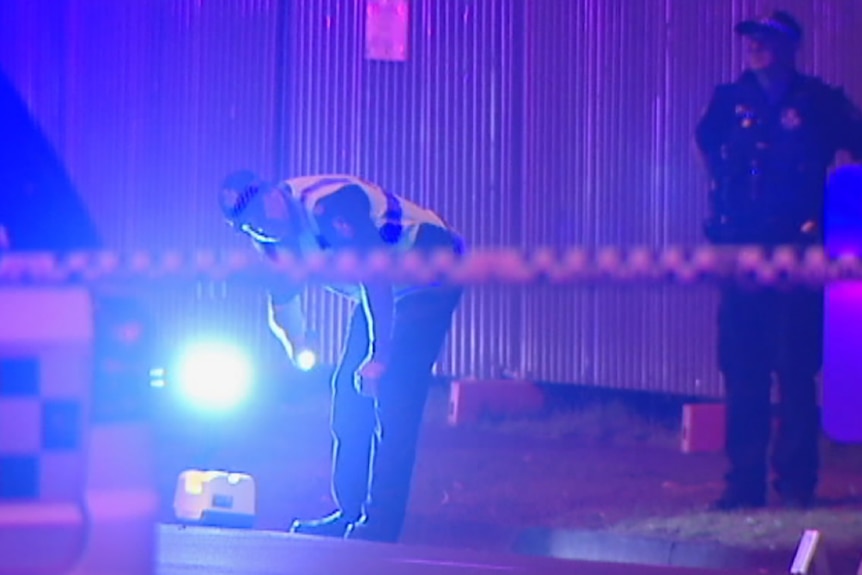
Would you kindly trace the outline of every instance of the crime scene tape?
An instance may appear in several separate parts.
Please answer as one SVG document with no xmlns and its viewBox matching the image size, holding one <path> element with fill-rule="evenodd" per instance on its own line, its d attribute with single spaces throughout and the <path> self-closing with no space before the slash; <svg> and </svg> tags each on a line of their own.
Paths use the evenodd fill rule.
<svg viewBox="0 0 862 575">
<path fill-rule="evenodd" d="M 704 283 L 719 281 L 750 282 L 763 285 L 801 284 L 820 285 L 836 281 L 862 278 L 862 259 L 853 253 L 833 254 L 821 247 L 778 246 L 767 250 L 754 246 L 633 247 L 627 248 L 610 246 L 594 248 L 573 247 L 565 249 L 540 248 L 529 251 L 503 248 L 474 249 L 461 256 L 446 251 L 429 254 L 379 251 L 363 254 L 348 251 L 300 258 L 284 255 L 265 260 L 251 251 L 140 252 L 92 252 L 67 254 L 8 252 L 0 256 L 0 284 L 91 282 L 106 280 L 207 280 L 257 279 L 276 276 L 296 282 L 361 281 L 373 278 L 404 282 L 439 282 L 462 285 L 497 284 L 539 284 L 562 285 L 598 282 L 627 283 L 659 282 Z"/>
</svg>

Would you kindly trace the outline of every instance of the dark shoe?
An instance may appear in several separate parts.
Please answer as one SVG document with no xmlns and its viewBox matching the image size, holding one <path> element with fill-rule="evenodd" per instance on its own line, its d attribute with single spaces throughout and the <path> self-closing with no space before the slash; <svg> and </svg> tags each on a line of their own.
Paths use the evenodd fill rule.
<svg viewBox="0 0 862 575">
<path fill-rule="evenodd" d="M 766 506 L 766 496 L 742 496 L 727 492 L 709 506 L 711 511 L 733 511 L 750 510 L 762 508 Z"/>
<path fill-rule="evenodd" d="M 350 525 L 344 537 L 348 539 L 390 543 L 396 543 L 399 538 L 398 533 L 391 529 L 380 528 L 380 524 L 359 522 Z"/>
<path fill-rule="evenodd" d="M 816 478 L 806 477 L 805 480 L 798 480 L 791 482 L 784 480 L 777 479 L 773 482 L 772 487 L 778 498 L 780 506 L 786 509 L 794 509 L 799 510 L 808 509 L 816 505 Z"/>
<path fill-rule="evenodd" d="M 340 511 L 337 511 L 321 519 L 301 521 L 296 519 L 292 525 L 290 531 L 292 533 L 302 534 L 315 536 L 344 538 L 354 522 L 343 515 Z"/>
<path fill-rule="evenodd" d="M 795 494 L 793 495 L 779 495 L 781 507 L 790 510 L 805 510 L 810 509 L 816 505 L 814 494 Z"/>
</svg>

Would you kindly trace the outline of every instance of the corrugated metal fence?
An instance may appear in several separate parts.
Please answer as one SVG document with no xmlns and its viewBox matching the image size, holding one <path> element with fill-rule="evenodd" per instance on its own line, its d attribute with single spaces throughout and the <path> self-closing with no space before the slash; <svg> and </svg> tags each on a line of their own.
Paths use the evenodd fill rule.
<svg viewBox="0 0 862 575">
<path fill-rule="evenodd" d="M 236 247 L 244 245 L 223 228 L 213 207 L 213 190 L 224 172 L 244 165 L 274 176 L 327 171 L 356 171 L 438 211 L 475 245 L 661 244 L 697 241 L 706 185 L 691 147 L 691 130 L 715 83 L 735 76 L 742 62 L 740 46 L 730 31 L 734 22 L 771 6 L 750 0 L 411 0 L 409 61 L 373 62 L 364 58 L 365 3 L 361 0 L 238 0 L 226 2 L 192 0 L 5 0 L 0 7 L 0 61 L 56 143 L 106 236 L 117 248 Z M 442 367 L 445 372 L 487 374 L 501 368 L 521 369 L 546 380 L 706 394 L 719 393 L 713 358 L 713 298 L 706 289 L 483 289 L 474 290 L 464 303 Z M 219 329 L 270 348 L 258 294 L 204 284 L 151 296 L 166 326 L 166 339 L 177 342 L 201 330 Z M 802 64 L 862 99 L 862 78 L 851 58 L 862 51 L 862 6 L 854 0 L 786 0 L 808 29 Z M 312 319 L 336 353 L 345 305 L 315 291 L 309 298 Z"/>
</svg>

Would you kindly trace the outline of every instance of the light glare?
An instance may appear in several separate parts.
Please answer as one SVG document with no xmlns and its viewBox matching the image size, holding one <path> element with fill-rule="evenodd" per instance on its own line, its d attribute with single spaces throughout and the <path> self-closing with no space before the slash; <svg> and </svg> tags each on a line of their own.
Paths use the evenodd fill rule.
<svg viewBox="0 0 862 575">
<path fill-rule="evenodd" d="M 241 402 L 248 393 L 252 379 L 251 363 L 242 351 L 231 345 L 219 343 L 202 343 L 191 346 L 183 356 L 179 371 L 179 383 L 183 393 L 189 401 L 201 407 L 212 409 L 220 409 L 229 408 Z"/>
<path fill-rule="evenodd" d="M 316 363 L 316 357 L 313 351 L 307 350 L 301 350 L 297 355 L 296 362 L 299 369 L 303 371 L 308 371 L 314 367 Z"/>
</svg>

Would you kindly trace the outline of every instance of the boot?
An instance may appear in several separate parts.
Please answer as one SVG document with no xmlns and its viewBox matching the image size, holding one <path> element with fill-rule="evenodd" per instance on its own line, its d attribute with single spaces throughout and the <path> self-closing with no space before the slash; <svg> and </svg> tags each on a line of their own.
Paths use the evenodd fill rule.
<svg viewBox="0 0 862 575">
<path fill-rule="evenodd" d="M 295 520 L 292 525 L 289 532 L 293 533 L 316 536 L 341 538 L 345 537 L 348 531 L 356 521 L 348 518 L 340 511 L 336 511 L 320 519 L 312 520 Z"/>
</svg>

